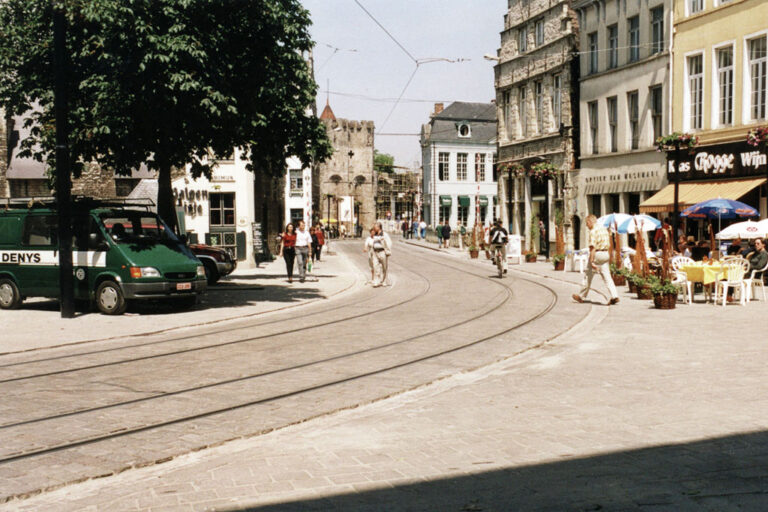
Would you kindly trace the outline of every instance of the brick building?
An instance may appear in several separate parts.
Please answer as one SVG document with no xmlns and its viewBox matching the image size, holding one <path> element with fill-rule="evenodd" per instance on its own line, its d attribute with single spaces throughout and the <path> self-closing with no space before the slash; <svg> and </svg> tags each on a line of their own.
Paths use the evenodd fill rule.
<svg viewBox="0 0 768 512">
<path fill-rule="evenodd" d="M 313 203 L 317 217 L 324 219 L 336 219 L 330 224 L 342 226 L 349 233 L 370 227 L 376 220 L 376 205 L 375 201 L 376 181 L 374 170 L 374 123 L 370 121 L 355 121 L 336 118 L 328 104 L 320 117 L 326 127 L 327 133 L 334 150 L 333 156 L 323 163 L 315 165 L 313 176 Z"/>
<path fill-rule="evenodd" d="M 542 224 L 547 229 L 534 242 L 535 249 L 542 253 L 546 252 L 550 241 L 554 241 L 554 221 L 556 209 L 563 209 L 565 216 L 566 239 L 569 247 L 573 246 L 572 220 L 575 204 L 572 186 L 574 170 L 578 165 L 578 146 L 574 140 L 578 135 L 578 41 L 578 23 L 570 0 L 509 0 L 495 72 L 495 80 L 498 126 L 498 194 L 501 205 L 501 218 L 513 233 L 522 235 L 528 248 L 532 225 Z M 553 164 L 561 172 L 553 179 L 539 179 L 528 174 L 531 166 L 538 163 Z"/>
</svg>

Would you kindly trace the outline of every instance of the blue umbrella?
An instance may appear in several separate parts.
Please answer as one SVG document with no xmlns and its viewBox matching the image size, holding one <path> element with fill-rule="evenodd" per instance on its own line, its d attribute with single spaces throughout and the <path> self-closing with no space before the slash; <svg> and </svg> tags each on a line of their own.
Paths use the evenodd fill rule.
<svg viewBox="0 0 768 512">
<path fill-rule="evenodd" d="M 621 225 L 627 219 L 631 218 L 631 215 L 626 214 L 622 213 L 614 213 L 605 215 L 597 219 L 597 223 L 607 228 L 611 229 L 615 226 Z"/>
<path fill-rule="evenodd" d="M 620 224 L 618 226 L 618 232 L 624 234 L 633 234 L 637 231 L 654 231 L 661 227 L 661 222 L 653 217 L 643 214 L 638 214 L 630 217 Z"/>
<path fill-rule="evenodd" d="M 720 198 L 716 198 L 701 202 L 686 208 L 679 216 L 697 219 L 718 219 L 718 231 L 721 231 L 720 222 L 721 219 L 729 219 L 751 217 L 755 217 L 759 215 L 758 211 L 754 208 L 744 203 L 734 200 Z"/>
</svg>

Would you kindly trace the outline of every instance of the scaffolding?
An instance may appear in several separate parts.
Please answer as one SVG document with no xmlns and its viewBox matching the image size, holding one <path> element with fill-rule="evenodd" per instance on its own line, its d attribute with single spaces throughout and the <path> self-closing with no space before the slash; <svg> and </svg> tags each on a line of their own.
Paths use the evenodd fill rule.
<svg viewBox="0 0 768 512">
<path fill-rule="evenodd" d="M 386 219 L 389 212 L 392 219 L 419 218 L 421 214 L 420 209 L 421 173 L 406 168 L 393 166 L 393 171 L 377 171 L 376 211 L 378 219 Z"/>
</svg>

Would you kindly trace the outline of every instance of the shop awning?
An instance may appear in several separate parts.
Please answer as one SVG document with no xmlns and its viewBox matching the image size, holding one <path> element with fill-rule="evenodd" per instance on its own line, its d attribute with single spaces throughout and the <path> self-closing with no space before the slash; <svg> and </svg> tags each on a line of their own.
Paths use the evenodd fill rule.
<svg viewBox="0 0 768 512">
<path fill-rule="evenodd" d="M 470 200 L 469 196 L 459 196 L 458 198 L 458 202 L 460 206 L 465 207 L 469 207 L 470 205 Z"/>
<path fill-rule="evenodd" d="M 441 195 L 440 198 L 440 206 L 447 207 L 451 206 L 452 204 L 452 197 L 449 195 Z"/>
<path fill-rule="evenodd" d="M 484 207 L 488 206 L 489 202 L 487 196 L 478 196 L 478 204 L 480 207 Z"/>
<path fill-rule="evenodd" d="M 767 181 L 764 177 L 755 179 L 702 182 L 688 182 L 679 184 L 678 200 L 680 212 L 687 207 L 709 199 L 722 198 L 736 200 Z M 673 212 L 674 206 L 674 184 L 669 184 L 654 195 L 641 203 L 639 207 L 641 213 Z"/>
</svg>

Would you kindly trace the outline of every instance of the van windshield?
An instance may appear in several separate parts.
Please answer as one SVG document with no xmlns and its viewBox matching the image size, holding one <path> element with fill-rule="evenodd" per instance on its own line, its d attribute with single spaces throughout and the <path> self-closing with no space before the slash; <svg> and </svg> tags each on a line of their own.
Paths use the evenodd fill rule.
<svg viewBox="0 0 768 512">
<path fill-rule="evenodd" d="M 157 215 L 147 212 L 116 211 L 100 215 L 107 232 L 116 243 L 147 243 L 170 242 L 179 242 L 178 238 L 170 229 Z"/>
</svg>

